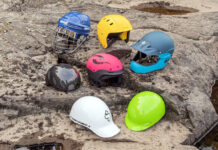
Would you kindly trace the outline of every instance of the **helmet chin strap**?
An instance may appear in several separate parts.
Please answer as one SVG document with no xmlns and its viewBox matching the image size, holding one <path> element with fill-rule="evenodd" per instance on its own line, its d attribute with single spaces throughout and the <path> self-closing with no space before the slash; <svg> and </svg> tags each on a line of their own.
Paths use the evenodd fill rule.
<svg viewBox="0 0 218 150">
<path fill-rule="evenodd" d="M 81 41 L 83 42 L 79 43 L 79 45 L 74 49 L 65 51 L 66 54 L 70 54 L 75 52 L 80 46 L 81 48 L 81 46 L 87 39 L 87 37 L 86 37 Z"/>
</svg>

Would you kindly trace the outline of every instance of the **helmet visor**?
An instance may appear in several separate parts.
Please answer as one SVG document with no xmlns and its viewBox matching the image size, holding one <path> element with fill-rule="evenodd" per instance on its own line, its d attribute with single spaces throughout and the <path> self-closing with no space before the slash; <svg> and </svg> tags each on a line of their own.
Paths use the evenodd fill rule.
<svg viewBox="0 0 218 150">
<path fill-rule="evenodd" d="M 105 138 L 109 138 L 114 136 L 118 134 L 120 131 L 120 130 L 112 121 L 110 124 L 104 127 L 95 129 L 95 128 L 90 129 L 96 134 L 101 137 Z"/>
</svg>

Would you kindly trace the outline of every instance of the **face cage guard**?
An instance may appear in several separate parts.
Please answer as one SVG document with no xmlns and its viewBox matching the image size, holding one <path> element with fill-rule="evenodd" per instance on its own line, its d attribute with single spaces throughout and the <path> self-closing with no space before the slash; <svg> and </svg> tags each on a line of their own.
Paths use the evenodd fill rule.
<svg viewBox="0 0 218 150">
<path fill-rule="evenodd" d="M 87 39 L 87 37 L 83 35 L 79 34 L 78 33 L 67 30 L 58 26 L 57 29 L 57 33 L 56 31 L 55 38 L 53 44 L 53 46 L 55 50 L 55 52 L 59 54 L 63 53 L 70 54 L 76 51 Z"/>
</svg>

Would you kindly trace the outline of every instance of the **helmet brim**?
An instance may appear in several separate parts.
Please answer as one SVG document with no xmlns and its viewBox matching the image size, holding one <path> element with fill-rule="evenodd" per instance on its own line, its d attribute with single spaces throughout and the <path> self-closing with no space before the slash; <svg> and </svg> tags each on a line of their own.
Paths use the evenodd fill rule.
<svg viewBox="0 0 218 150">
<path fill-rule="evenodd" d="M 155 56 L 156 55 L 157 56 L 162 53 L 160 50 L 153 48 L 149 48 L 151 47 L 147 48 L 146 44 L 142 49 L 141 45 L 143 45 L 142 42 L 144 41 L 137 41 L 135 44 L 131 45 L 131 47 L 138 51 L 143 53 L 147 55 L 148 56 Z"/>
<path fill-rule="evenodd" d="M 95 129 L 91 129 L 95 134 L 99 136 L 104 138 L 108 138 L 112 137 L 116 135 L 120 132 L 120 130 L 113 122 L 108 125 L 102 128 Z"/>
<path fill-rule="evenodd" d="M 148 123 L 143 125 L 135 123 L 130 120 L 126 114 L 125 121 L 125 123 L 128 129 L 132 130 L 133 131 L 141 131 L 145 130 L 153 125 L 152 123 Z"/>
</svg>

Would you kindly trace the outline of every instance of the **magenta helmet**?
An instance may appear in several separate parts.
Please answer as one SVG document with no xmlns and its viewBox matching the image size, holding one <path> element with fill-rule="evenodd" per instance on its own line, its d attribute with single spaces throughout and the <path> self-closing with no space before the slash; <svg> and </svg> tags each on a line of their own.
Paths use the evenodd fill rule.
<svg viewBox="0 0 218 150">
<path fill-rule="evenodd" d="M 86 66 L 88 70 L 88 74 L 90 82 L 95 85 L 100 86 L 105 86 L 112 85 L 117 86 L 115 85 L 120 85 L 122 81 L 122 77 L 121 76 L 124 72 L 123 66 L 120 60 L 116 57 L 110 54 L 102 53 L 98 53 L 89 58 L 88 62 L 87 62 Z"/>
</svg>

